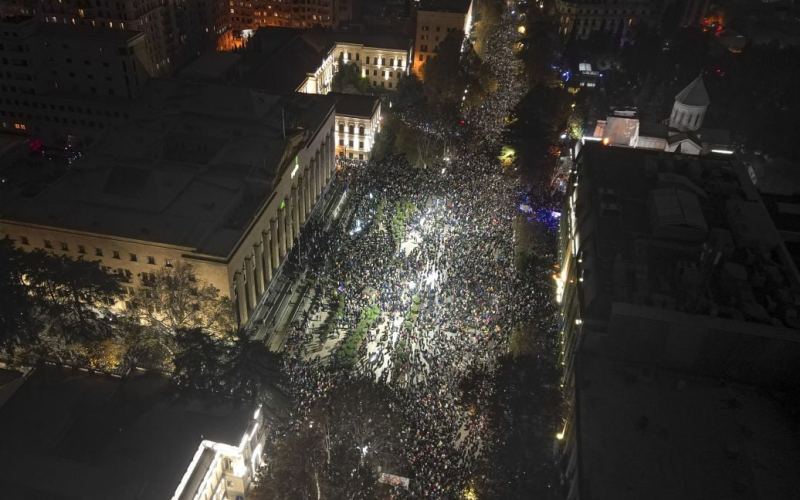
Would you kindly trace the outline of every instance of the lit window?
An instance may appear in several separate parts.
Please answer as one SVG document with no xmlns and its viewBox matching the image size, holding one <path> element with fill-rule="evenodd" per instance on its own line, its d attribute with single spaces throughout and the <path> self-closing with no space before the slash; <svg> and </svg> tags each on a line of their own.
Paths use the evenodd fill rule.
<svg viewBox="0 0 800 500">
<path fill-rule="evenodd" d="M 172 261 L 170 259 L 166 259 L 165 262 L 165 267 L 172 268 L 173 266 Z"/>
</svg>

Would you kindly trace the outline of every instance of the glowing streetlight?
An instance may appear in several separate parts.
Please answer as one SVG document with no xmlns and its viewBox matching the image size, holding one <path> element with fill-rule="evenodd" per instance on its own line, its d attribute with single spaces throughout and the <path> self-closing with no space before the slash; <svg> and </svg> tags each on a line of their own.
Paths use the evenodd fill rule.
<svg viewBox="0 0 800 500">
<path fill-rule="evenodd" d="M 526 32 L 526 27 L 524 25 L 520 25 L 518 28 L 518 32 L 522 34 L 525 34 Z"/>
</svg>

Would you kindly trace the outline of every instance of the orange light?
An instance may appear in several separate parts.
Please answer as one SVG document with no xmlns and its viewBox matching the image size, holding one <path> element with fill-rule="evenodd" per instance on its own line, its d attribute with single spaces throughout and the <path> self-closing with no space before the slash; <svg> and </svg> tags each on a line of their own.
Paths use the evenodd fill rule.
<svg viewBox="0 0 800 500">
<path fill-rule="evenodd" d="M 605 146 L 608 146 L 610 144 L 610 140 L 609 138 L 605 138 L 602 140 L 602 144 Z"/>
</svg>

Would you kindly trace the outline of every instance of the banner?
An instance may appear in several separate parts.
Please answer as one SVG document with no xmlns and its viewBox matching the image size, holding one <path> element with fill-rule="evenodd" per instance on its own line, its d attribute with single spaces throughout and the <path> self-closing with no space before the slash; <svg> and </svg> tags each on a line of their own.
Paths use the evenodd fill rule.
<svg viewBox="0 0 800 500">
<path fill-rule="evenodd" d="M 379 482 L 390 485 L 395 486 L 400 486 L 408 490 L 410 481 L 409 478 L 394 475 L 385 473 L 381 473 L 379 480 Z"/>
</svg>

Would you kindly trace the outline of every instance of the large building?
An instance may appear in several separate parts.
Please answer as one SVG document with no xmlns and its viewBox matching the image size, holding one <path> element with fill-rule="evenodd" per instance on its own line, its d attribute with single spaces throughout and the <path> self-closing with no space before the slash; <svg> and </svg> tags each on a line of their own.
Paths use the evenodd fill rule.
<svg viewBox="0 0 800 500">
<path fill-rule="evenodd" d="M 144 61 L 149 73 L 155 76 L 170 76 L 184 64 L 195 57 L 199 52 L 215 48 L 218 35 L 225 31 L 220 3 L 213 0 L 124 0 L 120 2 L 90 3 L 55 0 L 41 1 L 37 14 L 43 21 L 56 24 L 79 25 L 101 28 L 139 31 L 144 33 Z"/>
<path fill-rule="evenodd" d="M 656 23 L 660 16 L 664 4 L 658 0 L 622 0 L 618 2 L 613 0 L 556 0 L 556 11 L 559 21 L 559 33 L 565 37 L 573 36 L 578 39 L 588 39 L 592 34 L 605 33 L 618 37 L 621 43 L 625 44 L 629 41 L 634 27 L 643 24 L 651 24 Z"/>
<path fill-rule="evenodd" d="M 43 23 L 30 18 L 5 18 L 0 24 L 0 55 L 4 69 L 0 75 L 0 130 L 33 136 L 48 143 L 61 142 L 90 142 L 97 137 L 109 126 L 127 118 L 132 100 L 138 97 L 149 75 L 143 60 L 145 47 L 143 34 L 136 31 Z"/>
<path fill-rule="evenodd" d="M 439 44 L 453 31 L 461 32 L 468 38 L 471 29 L 473 4 L 471 0 L 431 0 L 422 3 L 417 11 L 416 35 L 414 43 L 414 49 L 415 59 L 413 65 L 414 72 L 419 75 L 423 66 L 431 57 L 435 57 Z"/>
<path fill-rule="evenodd" d="M 249 44 L 246 55 L 241 64 L 243 75 L 242 84 L 255 88 L 284 92 L 299 92 L 313 94 L 327 94 L 331 89 L 331 83 L 340 63 L 355 64 L 373 87 L 384 89 L 396 89 L 399 79 L 409 72 L 410 62 L 413 54 L 410 40 L 389 34 L 374 35 L 357 32 L 316 29 L 271 28 L 260 28 Z"/>
<path fill-rule="evenodd" d="M 31 198 L 7 190 L 3 198 L 0 228 L 23 249 L 44 248 L 56 254 L 97 259 L 108 272 L 116 274 L 128 292 L 147 281 L 157 268 L 175 266 L 179 261 L 191 265 L 197 278 L 206 281 L 234 300 L 239 320 L 244 325 L 299 235 L 301 228 L 334 174 L 334 103 L 328 98 L 301 94 L 271 95 L 243 88 L 200 84 L 175 80 L 151 80 L 130 120 L 111 129 L 62 177 Z"/>
<path fill-rule="evenodd" d="M 4 471 L 0 483 L 4 498 L 114 500 L 167 499 L 180 500 L 245 498 L 251 487 L 254 474 L 260 464 L 267 433 L 266 419 L 261 410 L 246 404 L 239 407 L 175 400 L 169 379 L 157 373 L 135 370 L 120 376 L 90 372 L 80 369 L 41 365 L 24 374 L 3 369 L 0 375 L 0 425 L 8 431 L 0 433 L 0 463 Z"/>
<path fill-rule="evenodd" d="M 797 360 L 800 355 L 800 272 L 744 165 L 731 155 L 715 154 L 696 156 L 606 146 L 594 141 L 583 146 L 574 165 L 561 218 L 559 255 L 560 267 L 554 276 L 561 311 L 559 329 L 562 384 L 570 404 L 569 415 L 557 437 L 569 500 L 635 498 L 730 498 L 742 494 L 750 498 L 792 498 L 798 487 L 797 475 L 789 472 L 800 467 L 800 451 L 794 441 L 787 443 L 784 437 L 798 434 L 797 422 L 785 409 L 800 376 Z"/>
</svg>

